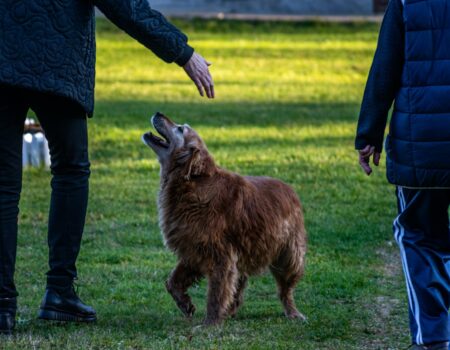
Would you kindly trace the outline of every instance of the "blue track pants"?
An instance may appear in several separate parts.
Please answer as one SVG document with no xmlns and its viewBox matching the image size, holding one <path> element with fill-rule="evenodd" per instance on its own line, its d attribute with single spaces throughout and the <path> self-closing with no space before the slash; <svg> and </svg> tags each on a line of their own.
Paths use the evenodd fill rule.
<svg viewBox="0 0 450 350">
<path fill-rule="evenodd" d="M 450 235 L 448 210 L 450 202 L 450 190 L 421 190 L 398 187 L 397 191 L 399 215 L 394 222 L 394 228 L 395 238 L 400 248 L 401 257 L 405 276 L 409 303 L 410 325 L 413 343 L 421 345 L 450 340 L 449 314 L 450 300 Z"/>
</svg>

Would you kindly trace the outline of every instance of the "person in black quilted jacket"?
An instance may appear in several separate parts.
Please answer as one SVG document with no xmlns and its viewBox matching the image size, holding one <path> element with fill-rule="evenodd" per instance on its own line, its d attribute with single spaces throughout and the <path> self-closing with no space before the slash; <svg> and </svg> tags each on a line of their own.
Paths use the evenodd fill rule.
<svg viewBox="0 0 450 350">
<path fill-rule="evenodd" d="M 14 282 L 20 193 L 22 172 L 22 138 L 25 119 L 29 108 L 35 112 L 45 131 L 51 153 L 52 191 L 48 226 L 49 268 L 47 275 L 47 287 L 39 314 L 40 319 L 85 322 L 96 321 L 96 311 L 82 302 L 74 291 L 73 282 L 77 276 L 76 263 L 85 222 L 88 197 L 88 181 L 90 174 L 87 135 L 87 117 L 92 116 L 94 107 L 95 43 L 95 5 L 114 23 L 148 48 L 167 63 L 175 63 L 183 68 L 196 85 L 201 95 L 214 98 L 214 85 L 208 69 L 209 63 L 189 46 L 187 37 L 150 6 L 146 0 L 0 0 L 0 276 L 0 332 L 9 333 L 14 329 L 18 295 Z"/>
</svg>

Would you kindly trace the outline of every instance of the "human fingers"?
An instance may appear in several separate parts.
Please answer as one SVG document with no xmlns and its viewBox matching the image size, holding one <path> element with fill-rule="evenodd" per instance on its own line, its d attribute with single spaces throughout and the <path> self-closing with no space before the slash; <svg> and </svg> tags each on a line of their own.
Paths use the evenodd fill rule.
<svg viewBox="0 0 450 350">
<path fill-rule="evenodd" d="M 198 90 L 200 95 L 203 97 L 204 97 L 203 85 L 202 84 L 200 80 L 201 79 L 196 78 L 192 78 L 192 79 Z"/>
<path fill-rule="evenodd" d="M 370 145 L 367 145 L 364 149 L 358 151 L 363 157 L 367 157 L 371 156 L 374 152 L 375 151 L 375 147 Z"/>
<path fill-rule="evenodd" d="M 212 98 L 212 94 L 210 85 L 207 79 L 205 78 L 201 78 L 202 87 L 206 93 L 206 95 L 208 98 Z"/>
<path fill-rule="evenodd" d="M 215 93 L 214 84 L 212 84 L 211 87 L 212 94 L 212 98 L 215 98 Z"/>
<path fill-rule="evenodd" d="M 377 166 L 379 166 L 381 155 L 381 153 L 377 152 L 375 152 L 373 158 L 373 163 Z"/>
<path fill-rule="evenodd" d="M 206 74 L 203 76 L 202 81 L 204 88 L 207 94 L 207 97 L 212 99 L 213 98 L 215 97 L 214 90 L 214 86 L 211 75 L 210 75 L 209 71 L 206 71 Z"/>
<path fill-rule="evenodd" d="M 209 98 L 215 98 L 215 95 L 214 82 L 210 72 L 209 71 L 208 69 L 207 74 L 208 80 L 210 88 L 211 93 L 211 97 Z"/>
<path fill-rule="evenodd" d="M 370 158 L 367 158 L 360 155 L 359 158 L 359 163 L 364 172 L 368 175 L 370 175 L 372 172 L 372 170 L 369 164 L 369 162 Z"/>
</svg>

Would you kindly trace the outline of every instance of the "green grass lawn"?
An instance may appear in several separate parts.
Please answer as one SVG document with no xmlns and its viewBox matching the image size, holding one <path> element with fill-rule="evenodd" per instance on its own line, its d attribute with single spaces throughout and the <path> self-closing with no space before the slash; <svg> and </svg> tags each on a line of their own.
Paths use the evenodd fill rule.
<svg viewBox="0 0 450 350">
<path fill-rule="evenodd" d="M 215 79 L 217 100 L 208 101 L 199 97 L 195 87 L 180 68 L 160 62 L 151 53 L 105 22 L 98 23 L 98 55 L 95 117 L 89 121 L 92 170 L 89 212 L 79 264 L 79 292 L 82 298 L 96 307 L 100 320 L 94 325 L 49 324 L 35 319 L 44 290 L 47 261 L 46 230 L 50 174 L 44 170 L 25 170 L 21 207 L 20 234 L 16 279 L 19 290 L 19 322 L 15 337 L 0 339 L 0 348 L 51 349 L 404 349 L 408 344 L 406 295 L 390 225 L 395 215 L 394 188 L 386 183 L 383 166 L 369 179 L 359 169 L 353 143 L 358 110 L 377 37 L 378 25 L 265 24 L 214 22 L 177 22 L 189 34 L 193 47 L 214 63 L 211 69 Z M 299 308 L 308 318 L 308 323 L 291 322 L 283 317 L 274 282 L 269 274 L 252 278 L 246 294 L 246 302 L 236 318 L 217 328 L 199 328 L 205 312 L 205 282 L 190 290 L 199 311 L 191 322 L 185 320 L 164 288 L 164 282 L 177 260 L 163 245 L 157 222 L 156 200 L 159 180 L 159 167 L 154 154 L 140 142 L 140 135 L 149 129 L 149 116 L 159 110 L 181 123 L 188 123 L 203 136 L 218 164 L 239 173 L 278 177 L 295 187 L 303 202 L 309 239 L 306 276 L 297 287 L 296 298 Z"/>
</svg>

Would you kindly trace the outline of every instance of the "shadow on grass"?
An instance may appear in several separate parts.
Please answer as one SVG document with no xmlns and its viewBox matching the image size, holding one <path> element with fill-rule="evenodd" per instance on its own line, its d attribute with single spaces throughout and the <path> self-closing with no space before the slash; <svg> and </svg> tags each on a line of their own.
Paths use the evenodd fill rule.
<svg viewBox="0 0 450 350">
<path fill-rule="evenodd" d="M 161 86 L 192 86 L 192 82 L 186 79 L 172 80 L 145 79 L 135 78 L 123 79 L 105 78 L 97 78 L 96 81 L 97 84 L 104 84 L 108 85 L 113 84 L 129 84 L 138 85 Z M 282 81 L 274 82 L 267 80 L 261 80 L 258 82 L 251 81 L 233 80 L 221 81 L 215 85 L 221 87 L 225 86 L 266 87 L 270 87 L 270 88 L 282 86 L 291 84 L 287 80 Z M 342 86 L 347 86 L 350 84 L 347 82 L 334 82 L 335 85 Z"/>
<path fill-rule="evenodd" d="M 340 147 L 348 148 L 348 152 L 353 152 L 353 134 L 341 131 L 333 135 L 333 129 L 341 126 L 356 125 L 357 105 L 353 103 L 317 103 L 225 102 L 164 102 L 135 100 L 121 101 L 99 101 L 95 115 L 89 126 L 99 136 L 91 138 L 91 157 L 93 161 L 100 161 L 104 164 L 118 163 L 122 167 L 122 159 L 130 166 L 131 162 L 154 158 L 142 144 L 140 134 L 152 128 L 149 119 L 157 111 L 162 112 L 180 124 L 187 123 L 199 131 L 204 138 L 213 155 L 221 151 L 227 151 L 231 157 L 242 155 L 242 151 L 250 151 L 258 155 L 269 149 L 289 150 L 291 156 L 280 154 L 280 159 L 292 158 L 292 149 L 316 148 L 323 153 L 325 148 Z M 227 130 L 228 137 L 215 138 L 213 134 L 203 135 L 201 128 L 211 128 L 218 134 L 222 128 L 248 128 L 276 128 L 275 135 L 272 131 L 266 134 L 262 131 L 256 135 L 247 132 L 245 137 Z M 298 131 L 303 128 L 317 128 L 326 127 L 323 133 L 314 131 L 310 134 L 306 133 L 297 137 L 295 134 L 283 135 L 284 131 L 294 128 Z M 107 133 L 109 126 L 120 130 L 101 136 L 103 127 Z M 255 158 L 255 162 L 265 166 L 264 160 Z M 143 164 L 136 164 L 141 169 Z M 133 132 L 133 136 L 126 133 Z"/>
<path fill-rule="evenodd" d="M 330 123 L 337 125 L 356 121 L 359 104 L 348 102 L 336 103 L 296 102 L 273 102 L 247 101 L 225 102 L 200 100 L 198 102 L 156 101 L 149 98 L 148 102 L 140 99 L 118 100 L 99 100 L 96 105 L 96 111 L 94 115 L 94 122 L 99 125 L 108 124 L 125 129 L 138 128 L 147 128 L 150 116 L 159 111 L 169 116 L 179 123 L 188 123 L 194 128 L 203 126 L 210 127 L 235 126 L 243 127 L 248 126 L 275 127 L 296 125 L 307 126 L 319 126 Z"/>
<path fill-rule="evenodd" d="M 224 61 L 228 58 L 242 62 L 251 62 L 255 60 L 262 62 L 267 65 L 275 65 L 277 59 L 286 63 L 286 61 L 298 60 L 300 55 L 303 61 L 308 60 L 314 60 L 315 64 L 319 63 L 326 64 L 333 62 L 341 61 L 345 62 L 349 57 L 350 54 L 352 58 L 358 58 L 364 60 L 373 55 L 375 49 L 373 46 L 359 47 L 355 44 L 351 48 L 351 52 L 345 47 L 340 46 L 336 43 L 336 47 L 331 47 L 325 43 L 321 45 L 320 43 L 310 43 L 315 46 L 313 48 L 303 47 L 283 47 L 281 51 L 280 48 L 267 48 L 265 43 L 256 44 L 255 47 L 242 47 L 238 46 L 230 47 L 211 47 L 206 45 L 201 48 L 202 54 L 208 55 L 208 57 L 213 57 L 217 60 Z M 126 56 L 119 56 L 119 60 L 115 64 L 112 64 L 113 67 L 121 64 L 125 58 L 140 55 L 144 49 L 138 46 L 133 46 L 127 49 Z M 97 82 L 104 83 L 110 79 L 97 79 Z M 345 67 L 355 67 L 349 65 Z M 329 60 L 331 56 L 333 61 Z M 363 69 L 367 69 L 365 65 Z"/>
</svg>

